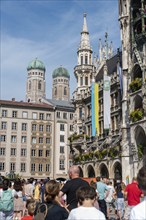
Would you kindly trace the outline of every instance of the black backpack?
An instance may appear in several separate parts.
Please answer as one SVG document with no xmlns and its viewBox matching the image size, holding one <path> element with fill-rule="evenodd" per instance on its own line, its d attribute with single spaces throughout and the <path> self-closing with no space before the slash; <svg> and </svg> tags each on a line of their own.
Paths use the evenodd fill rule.
<svg viewBox="0 0 146 220">
<path fill-rule="evenodd" d="M 48 208 L 46 204 L 44 202 L 43 204 L 39 204 L 37 208 L 36 213 L 34 217 L 34 220 L 45 220 L 48 210 L 50 207 Z M 45 209 L 42 213 L 41 211 L 41 208 L 44 207 L 45 207 Z"/>
</svg>

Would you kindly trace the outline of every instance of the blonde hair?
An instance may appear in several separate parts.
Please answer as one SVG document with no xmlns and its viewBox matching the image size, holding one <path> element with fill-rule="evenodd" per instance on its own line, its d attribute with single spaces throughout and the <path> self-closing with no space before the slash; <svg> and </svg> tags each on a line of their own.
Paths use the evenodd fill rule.
<svg viewBox="0 0 146 220">
<path fill-rule="evenodd" d="M 35 207 L 36 209 L 36 204 L 34 199 L 29 199 L 30 200 L 27 200 L 26 204 L 26 208 L 28 209 L 28 213 L 31 217 L 32 216 L 34 215 Z"/>
</svg>

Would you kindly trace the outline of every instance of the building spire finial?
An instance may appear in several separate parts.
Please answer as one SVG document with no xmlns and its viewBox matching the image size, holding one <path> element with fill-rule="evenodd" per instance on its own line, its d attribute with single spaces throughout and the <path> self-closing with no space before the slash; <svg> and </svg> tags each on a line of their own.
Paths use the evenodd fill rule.
<svg viewBox="0 0 146 220">
<path fill-rule="evenodd" d="M 83 32 L 88 32 L 86 19 L 87 13 L 84 13 L 83 15 L 84 19 L 83 28 Z"/>
</svg>

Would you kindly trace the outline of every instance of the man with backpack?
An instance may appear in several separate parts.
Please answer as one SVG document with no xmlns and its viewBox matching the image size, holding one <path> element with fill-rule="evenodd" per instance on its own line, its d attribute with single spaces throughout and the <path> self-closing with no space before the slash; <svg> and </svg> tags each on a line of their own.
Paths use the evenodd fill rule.
<svg viewBox="0 0 146 220">
<path fill-rule="evenodd" d="M 16 191 L 9 188 L 10 184 L 10 181 L 8 179 L 4 179 L 2 185 L 2 189 L 0 189 L 0 220 L 11 220 L 13 219 L 14 207 L 14 201 L 13 203 L 14 197 L 17 197 L 17 195 Z"/>
</svg>

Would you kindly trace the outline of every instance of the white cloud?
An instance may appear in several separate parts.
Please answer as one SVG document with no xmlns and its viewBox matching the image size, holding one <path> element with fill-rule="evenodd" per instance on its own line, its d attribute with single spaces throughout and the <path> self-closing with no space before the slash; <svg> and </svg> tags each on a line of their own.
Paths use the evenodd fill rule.
<svg viewBox="0 0 146 220">
<path fill-rule="evenodd" d="M 59 11 L 59 5 L 57 4 L 58 9 L 54 7 L 54 3 L 43 4 L 43 2 L 38 2 L 33 9 L 32 14 L 33 18 L 31 21 L 31 9 L 26 5 L 22 10 L 22 18 L 27 11 L 27 17 L 19 23 L 19 18 L 17 25 L 21 25 L 19 30 L 18 26 L 11 28 L 10 22 L 12 21 L 4 22 L 3 26 L 1 39 L 1 99 L 10 99 L 14 96 L 18 100 L 25 100 L 25 87 L 27 75 L 27 71 L 26 68 L 29 62 L 36 57 L 42 61 L 43 61 L 46 67 L 46 91 L 47 97 L 51 97 L 52 88 L 52 73 L 54 69 L 61 65 L 62 65 L 69 70 L 71 77 L 71 93 L 76 87 L 76 81 L 73 74 L 73 69 L 77 62 L 77 48 L 80 42 L 80 33 L 82 29 L 83 21 L 83 13 L 86 11 L 88 15 L 87 20 L 88 29 L 90 34 L 91 45 L 94 51 L 98 54 L 98 39 L 102 37 L 104 42 L 104 35 L 107 30 L 109 33 L 109 39 L 113 41 L 113 45 L 119 46 L 119 32 L 117 11 L 110 9 L 108 3 L 105 8 L 99 8 L 99 3 L 95 7 L 91 5 L 97 3 L 92 0 L 92 4 L 88 1 L 71 1 L 75 4 L 70 5 L 70 2 L 62 6 L 62 0 L 60 6 L 64 9 Z M 4 11 L 11 17 L 16 17 L 18 12 L 9 9 Z M 19 17 L 21 13 L 21 7 L 17 5 L 17 1 L 15 1 L 16 8 L 20 10 Z M 48 10 L 48 15 L 46 12 L 41 11 L 42 8 Z M 42 6 L 38 11 L 36 5 Z M 103 1 L 99 1 L 100 5 Z"/>
</svg>

